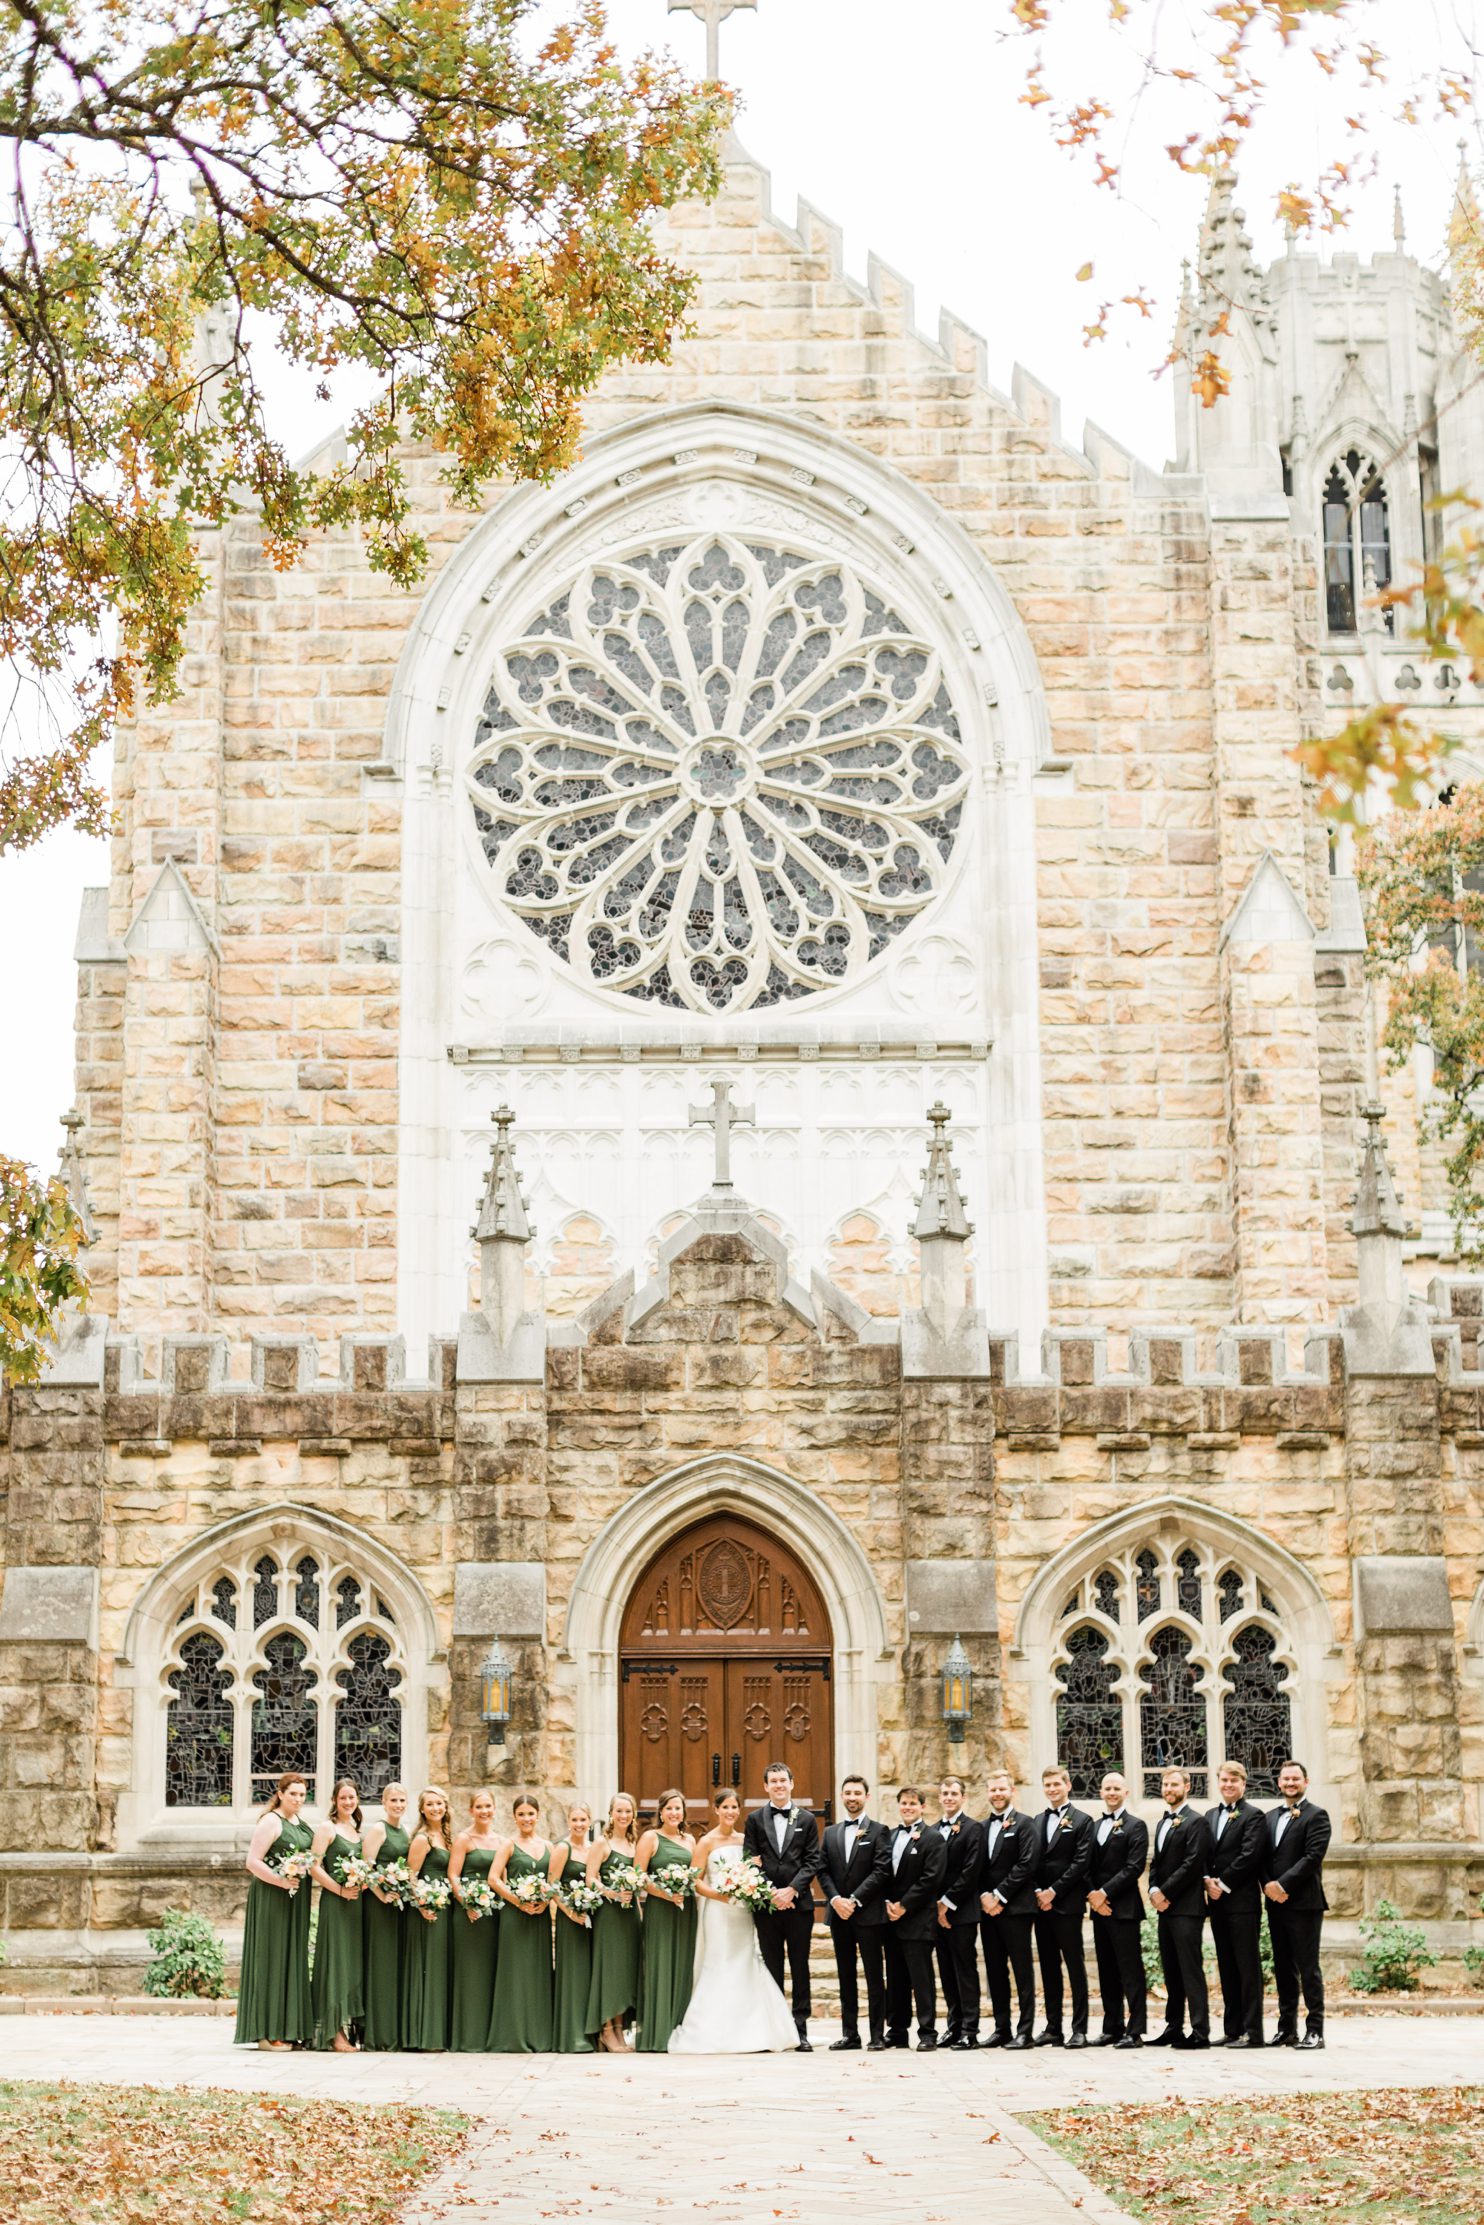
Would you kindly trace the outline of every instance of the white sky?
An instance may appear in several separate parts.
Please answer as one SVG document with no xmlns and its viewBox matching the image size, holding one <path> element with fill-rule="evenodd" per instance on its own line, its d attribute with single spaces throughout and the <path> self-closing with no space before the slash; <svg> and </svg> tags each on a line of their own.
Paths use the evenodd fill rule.
<svg viewBox="0 0 1484 2225">
<path fill-rule="evenodd" d="M 722 25 L 722 73 L 741 95 L 738 136 L 772 175 L 774 210 L 790 222 L 800 193 L 844 229 L 848 269 L 863 277 L 871 249 L 914 284 L 918 325 L 932 333 L 944 302 L 987 338 L 991 379 L 1006 391 L 1017 360 L 1062 396 L 1064 434 L 1077 440 L 1087 417 L 1156 465 L 1169 454 L 1169 385 L 1151 376 L 1167 345 L 1182 258 L 1193 253 L 1205 188 L 1177 172 L 1162 150 L 1196 121 L 1158 87 L 1137 98 L 1133 139 L 1121 127 L 1108 145 L 1123 174 L 1118 192 L 1092 190 L 1090 159 L 1057 150 L 1045 117 L 1020 103 L 1031 49 L 998 36 L 1009 12 L 1002 0 L 765 0 Z M 0 862 L 0 948 L 7 954 L 5 1009 L 12 1059 L 0 1076 L 0 1150 L 51 1167 L 72 1088 L 73 945 L 80 889 L 107 878 L 106 846 L 61 833 L 22 857 Z M 1359 193 L 1350 229 L 1336 244 L 1368 254 L 1391 246 L 1393 186 L 1401 185 L 1410 250 L 1432 263 L 1441 255 L 1461 127 L 1427 115 L 1415 129 L 1390 121 L 1408 70 L 1462 47 L 1477 25 L 1474 8 L 1431 0 L 1358 0 L 1354 18 L 1386 53 L 1411 57 L 1370 104 L 1380 176 Z M 1279 253 L 1282 241 L 1270 214 L 1276 188 L 1353 151 L 1339 119 L 1356 104 L 1353 82 L 1327 90 L 1313 67 L 1294 58 L 1269 68 L 1270 108 L 1242 162 L 1240 196 L 1259 255 Z M 1136 93 L 1127 56 L 1106 34 L 1106 0 L 1059 0 L 1068 30 L 1047 45 L 1048 81 L 1055 96 Z M 662 0 L 609 0 L 610 25 L 625 51 L 666 44 L 687 67 L 701 68 L 705 33 L 690 15 L 665 16 Z M 1080 331 L 1099 298 L 1139 287 L 1156 299 L 1152 322 L 1129 316 L 1096 348 L 1084 349 Z M 282 408 L 290 446 L 301 453 L 344 413 L 306 397 L 298 380 L 284 376 Z M 1193 0 L 1165 0 L 1164 33 L 1198 14 Z M 1073 274 L 1092 259 L 1095 281 L 1078 285 Z"/>
</svg>

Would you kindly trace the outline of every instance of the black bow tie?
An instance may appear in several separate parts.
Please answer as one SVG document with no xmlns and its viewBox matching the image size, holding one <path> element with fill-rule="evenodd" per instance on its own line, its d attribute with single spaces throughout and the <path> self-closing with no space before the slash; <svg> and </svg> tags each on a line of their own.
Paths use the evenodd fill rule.
<svg viewBox="0 0 1484 2225">
<path fill-rule="evenodd" d="M 1286 1809 L 1286 1813 L 1292 1816 L 1298 1816 L 1302 1803 L 1295 1805 L 1290 1803 Z"/>
<path fill-rule="evenodd" d="M 1229 1817 L 1233 1815 L 1238 1811 L 1235 1805 L 1223 1805 L 1223 1814 Z"/>
<path fill-rule="evenodd" d="M 1117 1820 L 1119 1812 L 1113 1811 L 1105 1811 L 1104 1819 L 1112 1822 Z"/>
</svg>

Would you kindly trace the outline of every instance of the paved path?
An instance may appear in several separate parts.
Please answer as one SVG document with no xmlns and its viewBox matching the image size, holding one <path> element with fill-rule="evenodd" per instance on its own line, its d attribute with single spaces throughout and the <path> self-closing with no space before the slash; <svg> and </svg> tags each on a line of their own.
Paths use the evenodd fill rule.
<svg viewBox="0 0 1484 2225">
<path fill-rule="evenodd" d="M 279 2055 L 232 2048 L 229 2027 L 213 2019 L 25 2016 L 0 2022 L 0 2052 L 10 2074 L 283 2092 L 369 2101 L 403 2099 L 457 2106 L 481 2120 L 470 2147 L 407 2214 L 407 2225 L 533 2225 L 546 2218 L 614 2225 L 689 2211 L 709 2225 L 889 2225 L 960 2225 L 967 2209 L 983 2225 L 1112 2225 L 1124 2216 L 1021 2126 L 1014 2114 L 1076 2101 L 1230 2098 L 1296 2090 L 1484 2082 L 1484 2030 L 1477 2019 L 1350 2018 L 1333 2024 L 1327 2052 L 1170 2056 L 1166 2051 L 843 2055 L 657 2059 Z"/>
</svg>

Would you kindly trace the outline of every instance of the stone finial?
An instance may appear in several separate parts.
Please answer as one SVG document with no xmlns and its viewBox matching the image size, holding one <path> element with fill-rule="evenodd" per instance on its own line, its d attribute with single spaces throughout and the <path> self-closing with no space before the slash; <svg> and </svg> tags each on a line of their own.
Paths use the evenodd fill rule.
<svg viewBox="0 0 1484 2225">
<path fill-rule="evenodd" d="M 1350 1231 L 1356 1239 L 1361 1303 L 1402 1303 L 1407 1297 L 1402 1271 L 1400 1245 L 1408 1231 L 1390 1167 L 1382 1127 L 1384 1108 L 1377 1103 L 1362 1107 L 1366 1129 Z"/>
<path fill-rule="evenodd" d="M 84 1243 L 89 1244 L 95 1241 L 97 1232 L 91 1209 L 87 1188 L 85 1166 L 78 1139 L 85 1125 L 84 1116 L 73 1106 L 61 1119 L 65 1140 L 59 1156 L 58 1171 L 73 1209 L 82 1225 Z"/>
<path fill-rule="evenodd" d="M 511 1134 L 515 1116 L 508 1106 L 499 1107 L 491 1116 L 497 1132 L 492 1146 L 479 1218 L 471 1233 L 480 1247 L 480 1307 L 499 1344 L 507 1343 L 524 1309 L 525 1248 L 534 1234 L 519 1183 Z"/>
<path fill-rule="evenodd" d="M 1236 178 L 1233 170 L 1224 167 L 1213 174 L 1202 223 L 1197 260 L 1197 279 L 1201 312 L 1208 320 L 1227 308 L 1242 307 L 1258 325 L 1270 325 L 1274 319 L 1265 276 L 1255 257 L 1242 212 L 1235 202 Z"/>
<path fill-rule="evenodd" d="M 923 1311 L 944 1327 L 957 1320 L 967 1304 L 967 1282 L 963 1246 L 972 1232 L 964 1208 L 948 1136 L 949 1109 L 937 1101 L 927 1114 L 931 1127 L 927 1166 L 912 1230 L 920 1248 Z"/>
<path fill-rule="evenodd" d="M 1405 220 L 1400 184 L 1394 186 L 1393 225 L 1393 236 L 1395 247 L 1398 252 L 1405 252 L 1406 236 Z"/>
</svg>

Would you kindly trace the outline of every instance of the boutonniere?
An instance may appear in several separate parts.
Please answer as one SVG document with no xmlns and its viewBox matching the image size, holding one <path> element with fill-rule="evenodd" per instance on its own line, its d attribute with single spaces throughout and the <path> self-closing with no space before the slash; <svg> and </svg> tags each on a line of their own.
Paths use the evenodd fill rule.
<svg viewBox="0 0 1484 2225">
<path fill-rule="evenodd" d="M 1111 1827 L 1110 1836 L 1121 1835 L 1124 1831 L 1124 1823 L 1121 1817 L 1115 1819 Z"/>
<path fill-rule="evenodd" d="M 950 1835 L 957 1835 L 961 1828 L 961 1824 L 959 1820 L 953 1820 L 950 1825 Z"/>
<path fill-rule="evenodd" d="M 1002 1828 L 1002 1837 L 1007 1838 L 1015 1834 L 1016 1826 L 1012 1823 L 1005 1823 Z"/>
<path fill-rule="evenodd" d="M 1059 1833 L 1064 1833 L 1069 1832 L 1072 1828 L 1072 1823 L 1070 1817 L 1065 1817 L 1060 1820 L 1059 1827 Z"/>
<path fill-rule="evenodd" d="M 920 1839 L 922 1832 L 922 1827 L 920 1823 L 911 1827 L 909 1834 L 909 1839 L 910 1843 L 915 1843 Z"/>
</svg>

